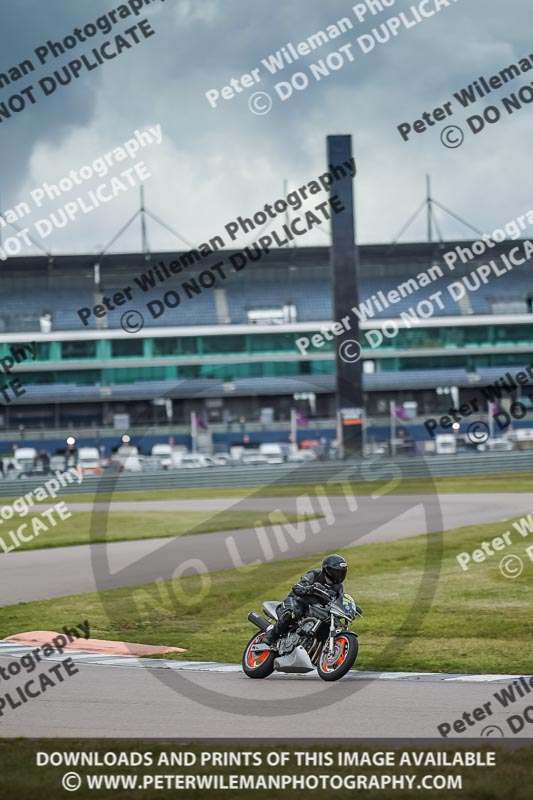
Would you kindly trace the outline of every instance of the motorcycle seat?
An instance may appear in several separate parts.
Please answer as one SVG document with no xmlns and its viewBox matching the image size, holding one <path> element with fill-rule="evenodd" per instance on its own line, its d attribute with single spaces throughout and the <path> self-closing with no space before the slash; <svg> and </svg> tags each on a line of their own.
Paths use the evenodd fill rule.
<svg viewBox="0 0 533 800">
<path fill-rule="evenodd" d="M 265 601 L 263 604 L 263 609 L 266 615 L 272 619 L 277 620 L 278 618 L 277 609 L 280 604 L 280 601 Z"/>
</svg>

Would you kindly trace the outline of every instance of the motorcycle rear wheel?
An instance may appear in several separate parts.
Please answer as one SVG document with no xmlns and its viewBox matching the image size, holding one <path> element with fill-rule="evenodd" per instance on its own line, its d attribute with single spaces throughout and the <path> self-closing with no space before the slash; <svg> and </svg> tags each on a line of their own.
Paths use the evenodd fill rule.
<svg viewBox="0 0 533 800">
<path fill-rule="evenodd" d="M 346 675 L 356 661 L 358 653 L 358 639 L 352 632 L 344 632 L 335 636 L 335 652 L 333 658 L 329 659 L 327 655 L 327 642 L 325 643 L 324 648 L 321 653 L 317 665 L 317 671 L 320 677 L 326 681 L 336 681 Z"/>
<path fill-rule="evenodd" d="M 264 651 L 256 656 L 251 652 L 252 645 L 256 643 L 261 643 L 265 634 L 261 632 L 253 636 L 248 643 L 244 651 L 242 661 L 242 668 L 245 674 L 251 678 L 264 678 L 269 676 L 274 670 L 274 661 L 277 654 L 270 650 Z"/>
</svg>

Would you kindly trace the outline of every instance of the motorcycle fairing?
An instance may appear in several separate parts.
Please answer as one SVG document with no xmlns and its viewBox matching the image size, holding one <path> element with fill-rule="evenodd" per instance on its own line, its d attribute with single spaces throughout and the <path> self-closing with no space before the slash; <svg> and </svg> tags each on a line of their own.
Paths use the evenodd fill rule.
<svg viewBox="0 0 533 800">
<path fill-rule="evenodd" d="M 274 668 L 279 671 L 287 673 L 307 673 L 315 670 L 315 667 L 311 661 L 307 652 L 302 646 L 298 646 L 289 654 L 276 658 L 274 662 Z"/>
</svg>

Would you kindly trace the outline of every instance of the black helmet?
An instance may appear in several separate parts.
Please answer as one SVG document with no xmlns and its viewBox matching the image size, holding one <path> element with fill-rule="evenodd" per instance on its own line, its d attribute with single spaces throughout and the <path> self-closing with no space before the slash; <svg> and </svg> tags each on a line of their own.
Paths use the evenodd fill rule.
<svg viewBox="0 0 533 800">
<path fill-rule="evenodd" d="M 322 569 L 324 574 L 335 584 L 342 583 L 346 577 L 347 571 L 347 563 L 344 558 L 336 554 L 326 556 L 322 563 Z"/>
</svg>

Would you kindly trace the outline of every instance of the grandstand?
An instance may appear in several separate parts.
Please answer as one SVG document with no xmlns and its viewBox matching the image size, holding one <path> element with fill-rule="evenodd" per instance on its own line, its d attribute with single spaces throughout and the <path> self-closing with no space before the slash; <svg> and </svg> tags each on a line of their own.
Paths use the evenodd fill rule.
<svg viewBox="0 0 533 800">
<path fill-rule="evenodd" d="M 1 264 L 4 305 L 0 312 L 1 359 L 14 344 L 37 341 L 38 359 L 17 365 L 15 373 L 25 387 L 26 393 L 3 408 L 3 430 L 111 427 L 117 413 L 163 425 L 170 421 L 161 410 L 161 398 L 172 399 L 172 424 L 186 426 L 192 410 L 214 426 L 245 418 L 248 424 L 258 422 L 263 408 L 273 409 L 274 425 L 288 421 L 295 394 L 299 409 L 312 420 L 335 420 L 334 340 L 302 356 L 295 343 L 298 336 L 311 335 L 333 319 L 328 247 L 278 249 L 238 273 L 229 273 L 225 281 L 153 319 L 142 307 L 207 267 L 193 267 L 144 295 L 137 289 L 132 301 L 83 326 L 78 311 L 120 291 L 153 264 L 178 258 L 180 253 L 66 256 L 13 258 Z M 363 340 L 365 365 L 364 384 L 369 414 L 387 415 L 389 400 L 417 402 L 419 416 L 436 414 L 451 405 L 444 390 L 457 386 L 462 401 L 506 369 L 531 363 L 533 356 L 533 322 L 529 266 L 527 262 L 443 309 L 436 308 L 435 316 L 383 340 L 375 349 Z M 486 256 L 458 266 L 451 274 L 442 255 L 457 246 L 469 247 L 470 242 L 450 242 L 360 246 L 360 304 L 439 264 L 448 281 L 461 279 L 486 261 Z M 440 286 L 409 294 L 387 309 L 375 310 L 376 320 L 396 318 Z M 145 327 L 134 335 L 121 329 L 121 316 L 131 307 L 144 311 Z M 494 259 L 521 241 L 498 243 L 490 254 Z M 366 321 L 361 330 L 379 327 L 380 322 Z M 4 447 L 15 438 L 7 435 Z M 327 435 L 334 436 L 333 421 Z"/>
<path fill-rule="evenodd" d="M 82 329 L 76 310 L 84 306 L 94 306 L 104 292 L 109 295 L 121 289 L 152 264 L 162 260 L 170 261 L 180 257 L 182 253 L 157 253 L 147 258 L 141 254 L 109 255 L 99 259 L 94 256 L 69 256 L 12 258 L 2 264 L 2 285 L 9 302 L 0 312 L 0 333 L 39 332 L 39 320 L 43 313 L 52 314 L 54 331 L 76 331 Z M 257 266 L 250 264 L 245 271 L 229 275 L 219 289 L 196 296 L 193 303 L 185 303 L 165 314 L 165 325 L 185 326 L 198 323 L 199 318 L 207 325 L 247 323 L 247 311 L 257 308 L 280 308 L 288 304 L 296 305 L 298 322 L 330 321 L 332 312 L 329 247 L 274 249 L 266 261 Z M 472 242 L 449 242 L 441 245 L 424 243 L 360 246 L 360 300 L 364 302 L 381 291 L 385 293 L 399 283 L 417 275 L 433 264 L 441 264 L 444 272 L 451 274 L 442 261 L 442 253 L 457 246 L 470 247 Z M 533 290 L 529 264 L 514 267 L 512 273 L 469 294 L 467 304 L 454 306 L 447 310 L 446 315 L 527 313 L 527 297 Z M 487 259 L 478 258 L 467 264 L 458 264 L 453 275 L 468 274 Z M 105 325 L 111 329 L 119 327 L 123 308 L 107 314 Z M 396 315 L 407 310 L 418 298 L 407 294 L 393 309 Z M 496 245 L 491 257 L 507 252 L 514 241 Z M 171 285 L 153 289 L 148 299 L 159 299 Z M 97 289 L 94 280 L 94 265 L 99 260 L 100 282 Z M 195 276 L 192 269 L 181 274 L 180 279 Z M 160 323 L 147 317 L 146 324 L 157 328 Z M 392 312 L 385 310 L 375 315 L 388 318 Z M 89 324 L 95 326 L 94 317 Z"/>
</svg>

